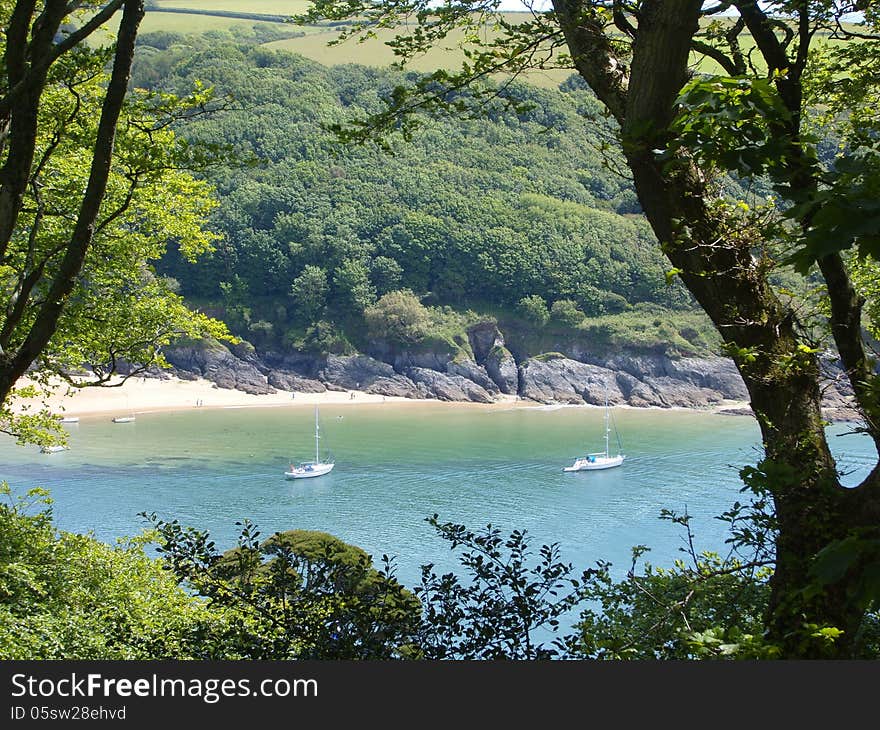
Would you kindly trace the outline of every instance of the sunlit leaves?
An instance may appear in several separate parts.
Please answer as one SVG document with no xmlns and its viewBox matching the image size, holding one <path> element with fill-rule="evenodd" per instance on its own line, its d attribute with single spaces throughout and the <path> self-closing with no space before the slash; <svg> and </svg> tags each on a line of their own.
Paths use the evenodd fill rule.
<svg viewBox="0 0 880 730">
<path fill-rule="evenodd" d="M 160 348 L 179 336 L 228 338 L 225 326 L 187 308 L 180 297 L 168 289 L 166 280 L 155 276 L 152 267 L 172 245 L 190 262 L 212 249 L 217 237 L 206 228 L 207 218 L 216 207 L 211 187 L 191 174 L 218 159 L 220 146 L 194 146 L 175 136 L 170 125 L 210 107 L 213 92 L 198 84 L 185 99 L 162 93 L 133 92 L 125 104 L 115 139 L 114 157 L 90 246 L 55 332 L 37 364 L 47 373 L 70 374 L 90 365 L 99 381 L 123 365 L 138 367 L 163 364 Z M 103 69 L 108 53 L 83 47 L 74 49 L 55 64 L 39 108 L 39 124 L 31 179 L 0 275 L 0 296 L 6 306 L 0 313 L 2 349 L 12 352 L 26 340 L 51 282 L 60 270 L 87 183 L 106 79 Z M 8 402 L 1 419 L 5 429 L 42 444 L 52 431 L 40 429 L 46 415 L 18 414 Z"/>
<path fill-rule="evenodd" d="M 791 141 L 780 135 L 780 131 L 789 118 L 789 113 L 783 104 L 776 89 L 770 81 L 748 77 L 731 77 L 713 76 L 708 78 L 698 77 L 685 86 L 677 101 L 678 113 L 670 129 L 675 133 L 673 148 L 686 147 L 701 163 L 747 177 L 769 174 L 779 176 L 784 174 L 786 155 Z"/>
</svg>

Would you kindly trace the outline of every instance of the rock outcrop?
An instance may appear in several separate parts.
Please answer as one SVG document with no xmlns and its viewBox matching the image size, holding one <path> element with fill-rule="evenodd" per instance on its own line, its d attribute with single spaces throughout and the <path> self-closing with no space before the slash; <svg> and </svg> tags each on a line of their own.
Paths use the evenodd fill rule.
<svg viewBox="0 0 880 730">
<path fill-rule="evenodd" d="M 165 348 L 164 355 L 168 362 L 179 372 L 185 372 L 212 381 L 218 387 L 235 389 L 252 394 L 263 394 L 276 392 L 275 388 L 269 384 L 267 375 L 255 364 L 256 353 L 251 354 L 245 349 L 240 349 L 241 354 L 249 359 L 242 359 L 225 346 L 218 343 L 211 343 L 206 346 L 192 345 Z"/>
<path fill-rule="evenodd" d="M 495 323 L 483 322 L 467 330 L 472 357 L 447 351 L 399 350 L 380 342 L 370 350 L 374 355 L 317 355 L 304 352 L 257 352 L 247 342 L 230 348 L 218 343 L 190 344 L 167 348 L 164 355 L 181 378 L 205 377 L 219 386 L 259 394 L 279 390 L 314 393 L 329 390 L 357 390 L 389 396 L 489 403 L 511 394 L 537 403 L 602 404 L 607 396 L 609 403 L 642 407 L 671 407 L 704 408 L 728 401 L 748 401 L 748 392 L 732 360 L 718 356 L 675 358 L 653 352 L 633 351 L 599 355 L 581 343 L 568 353 L 548 353 L 516 360 Z M 827 416 L 836 420 L 855 418 L 850 390 L 834 356 L 823 358 Z M 726 412 L 751 412 L 742 408 Z"/>
</svg>

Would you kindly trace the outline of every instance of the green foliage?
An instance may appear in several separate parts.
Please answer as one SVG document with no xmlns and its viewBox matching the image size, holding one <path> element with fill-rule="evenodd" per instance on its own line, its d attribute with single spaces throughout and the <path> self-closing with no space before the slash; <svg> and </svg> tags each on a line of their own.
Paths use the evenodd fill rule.
<svg viewBox="0 0 880 730">
<path fill-rule="evenodd" d="M 335 271 L 333 277 L 333 286 L 335 294 L 335 307 L 347 314 L 362 315 L 365 309 L 375 301 L 376 297 L 375 289 L 370 280 L 369 269 L 363 261 L 356 259 L 346 259 Z"/>
<path fill-rule="evenodd" d="M 320 354 L 352 354 L 357 351 L 336 325 L 325 320 L 321 320 L 306 329 L 302 337 L 293 336 L 290 343 L 297 349 Z"/>
<path fill-rule="evenodd" d="M 613 349 L 636 348 L 653 350 L 673 356 L 702 356 L 718 353 L 720 338 L 708 318 L 698 312 L 670 312 L 654 306 L 643 304 L 635 306 L 632 311 L 586 319 L 580 326 L 580 331 L 596 344 Z"/>
<path fill-rule="evenodd" d="M 672 153 L 683 147 L 694 151 L 701 163 L 711 168 L 733 171 L 744 177 L 760 177 L 767 174 L 774 175 L 780 180 L 789 174 L 785 164 L 785 157 L 790 141 L 780 131 L 790 116 L 772 80 L 751 77 L 699 76 L 687 84 L 681 92 L 677 101 L 678 114 L 670 128 L 675 140 L 667 152 Z"/>
<path fill-rule="evenodd" d="M 565 131 L 582 125 L 581 115 L 596 112 L 596 99 L 577 86 L 562 93 L 513 84 L 508 91 L 535 108 L 527 113 L 495 108 L 488 121 L 426 120 L 411 144 L 389 156 L 367 148 L 341 148 L 325 128 L 329 123 L 378 109 L 382 95 L 406 77 L 396 71 L 347 66 L 327 68 L 293 55 L 229 43 L 210 45 L 190 38 L 187 53 L 139 58 L 134 77 L 152 88 L 179 89 L 200 80 L 221 95 L 231 94 L 241 108 L 193 120 L 178 132 L 194 140 L 230 143 L 242 156 L 260 159 L 260 167 L 227 165 L 213 168 L 209 176 L 223 205 L 213 215 L 213 225 L 226 241 L 198 270 L 171 251 L 160 268 L 180 282 L 182 294 L 206 302 L 218 299 L 217 283 L 237 274 L 248 286 L 252 319 L 272 322 L 279 334 L 323 319 L 344 329 L 349 339 L 357 340 L 358 316 L 376 297 L 404 288 L 431 297 L 430 302 L 465 309 L 485 305 L 513 308 L 524 296 L 537 295 L 549 302 L 569 298 L 589 315 L 624 310 L 630 302 L 649 301 L 676 308 L 691 306 L 680 285 L 667 286 L 663 259 L 644 220 L 629 214 L 639 211 L 629 182 L 609 170 L 599 150 L 607 121 L 588 131 L 588 143 L 574 143 Z M 322 268 L 331 282 L 326 307 L 307 322 L 278 319 L 272 302 L 289 295 L 291 283 L 308 265 Z"/>
<path fill-rule="evenodd" d="M 326 272 L 318 266 L 306 265 L 291 285 L 290 294 L 297 309 L 297 315 L 307 322 L 312 322 L 324 309 L 329 288 Z"/>
<path fill-rule="evenodd" d="M 458 560 L 468 573 L 464 580 L 452 573 L 437 575 L 432 564 L 423 566 L 421 584 L 415 591 L 423 606 L 423 621 L 419 645 L 420 655 L 427 659 L 509 659 L 520 660 L 549 659 L 560 657 L 560 647 L 543 643 L 537 637 L 543 631 L 557 632 L 561 618 L 584 598 L 583 586 L 590 573 L 585 573 L 580 581 L 571 577 L 572 565 L 560 561 L 560 550 L 558 544 L 544 545 L 534 555 L 527 532 L 513 531 L 507 539 L 490 525 L 480 532 L 474 532 L 459 524 L 443 523 L 435 515 L 427 520 L 453 550 L 463 548 Z"/>
<path fill-rule="evenodd" d="M 550 310 L 550 318 L 554 321 L 568 327 L 576 327 L 582 323 L 585 317 L 584 312 L 579 309 L 576 302 L 566 299 L 561 299 L 554 302 Z"/>
<path fill-rule="evenodd" d="M 880 535 L 876 528 L 864 528 L 853 531 L 848 537 L 830 543 L 817 554 L 812 570 L 817 583 L 811 592 L 819 593 L 842 580 L 848 573 L 855 578 L 849 582 L 851 594 L 850 599 L 867 609 L 880 607 Z"/>
<path fill-rule="evenodd" d="M 364 314 L 369 334 L 374 337 L 402 344 L 413 344 L 422 341 L 431 331 L 431 316 L 429 311 L 411 290 L 400 290 L 385 294 L 376 303 L 365 310 Z"/>
<path fill-rule="evenodd" d="M 403 268 L 395 259 L 384 256 L 379 256 L 373 259 L 371 266 L 371 279 L 379 295 L 380 296 L 399 289 L 404 275 Z"/>
<path fill-rule="evenodd" d="M 106 188 L 83 263 L 63 306 L 50 340 L 34 359 L 39 385 L 50 376 L 81 372 L 85 363 L 93 367 L 89 384 L 105 382 L 123 362 L 138 370 L 152 365 L 165 366 L 160 349 L 178 337 L 230 337 L 225 325 L 188 308 L 167 277 L 156 275 L 155 264 L 171 247 L 190 264 L 212 249 L 219 236 L 206 230 L 206 221 L 216 207 L 211 186 L 192 175 L 216 159 L 219 145 L 193 146 L 174 134 L 171 127 L 183 118 L 203 113 L 211 103 L 211 92 L 194 83 L 183 96 L 132 90 L 121 111 Z M 109 59 L 107 50 L 78 46 L 54 64 L 39 106 L 35 153 L 21 211 L 17 218 L 0 267 L 0 348 L 10 359 L 30 341 L 40 320 L 50 286 L 66 276 L 74 224 L 80 212 L 89 178 L 108 76 L 103 70 Z M 1 407 L 0 429 L 41 444 L 57 437 L 30 414 L 19 415 L 12 394 Z"/>
<path fill-rule="evenodd" d="M 719 518 L 730 524 L 732 549 L 728 555 L 698 551 L 689 515 L 663 510 L 660 516 L 685 530 L 682 551 L 688 558 L 676 560 L 671 568 L 658 568 L 646 562 L 640 569 L 639 561 L 650 550 L 644 546 L 633 547 L 632 562 L 624 580 L 614 581 L 609 563 L 600 562 L 584 591 L 591 606 L 582 613 L 579 625 L 580 639 L 572 649 L 590 658 L 609 659 L 695 659 L 710 658 L 765 659 L 778 657 L 779 649 L 763 639 L 763 619 L 769 595 L 768 579 L 772 575 L 773 555 L 768 549 L 767 503 L 758 497 L 747 505 L 738 504 Z"/>
<path fill-rule="evenodd" d="M 149 558 L 143 552 L 143 539 L 127 541 L 112 547 L 87 536 L 57 531 L 52 524 L 51 500 L 45 490 L 33 489 L 24 497 L 14 499 L 7 484 L 0 485 L 0 597 L 0 657 L 4 659 L 179 659 L 194 658 L 195 642 L 190 643 L 198 632 L 218 623 L 220 617 L 206 614 L 201 603 L 187 595 L 157 560 Z"/>
<path fill-rule="evenodd" d="M 160 550 L 172 572 L 198 595 L 204 596 L 212 607 L 222 607 L 238 617 L 233 630 L 213 647 L 214 658 L 281 659 L 396 659 L 408 653 L 418 623 L 419 602 L 394 579 L 392 561 L 383 556 L 384 568 L 377 570 L 366 553 L 325 533 L 306 531 L 278 533 L 263 541 L 258 530 L 247 521 L 242 523 L 237 547 L 220 555 L 206 533 L 148 515 L 159 535 Z"/>
<path fill-rule="evenodd" d="M 544 299 L 538 295 L 531 295 L 521 299 L 517 304 L 517 310 L 519 314 L 529 321 L 540 327 L 542 327 L 547 324 L 550 318 L 550 313 Z"/>
</svg>

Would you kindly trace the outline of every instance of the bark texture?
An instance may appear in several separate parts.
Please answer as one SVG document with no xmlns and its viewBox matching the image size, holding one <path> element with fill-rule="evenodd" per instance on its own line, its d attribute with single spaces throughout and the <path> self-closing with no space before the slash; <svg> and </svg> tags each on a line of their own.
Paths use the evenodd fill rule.
<svg viewBox="0 0 880 730">
<path fill-rule="evenodd" d="M 112 72 L 103 102 L 88 181 L 73 228 L 58 269 L 47 284 L 47 294 L 18 346 L 11 351 L 0 350 L 0 402 L 4 401 L 17 380 L 22 376 L 45 348 L 55 331 L 66 300 L 73 289 L 89 248 L 110 172 L 117 126 L 124 101 L 133 61 L 136 36 L 144 13 L 143 0 L 121 0 L 110 4 L 84 28 L 96 29 L 101 18 L 105 20 L 121 5 L 123 10 L 117 34 Z M 70 41 L 55 43 L 59 27 L 69 8 L 64 1 L 48 0 L 41 14 L 34 18 L 35 2 L 20 1 L 14 9 L 7 38 L 5 93 L 0 109 L 0 122 L 3 126 L 7 157 L 0 174 L 0 262 L 5 254 L 17 223 L 24 193 L 31 177 L 36 145 L 37 115 L 51 62 L 71 46 Z M 8 309 L 4 330 L 10 330 L 22 323 L 9 320 L 24 308 Z"/>
<path fill-rule="evenodd" d="M 776 565 L 767 620 L 768 636 L 789 657 L 852 656 L 865 608 L 847 598 L 859 577 L 853 570 L 838 583 L 818 591 L 804 591 L 814 583 L 811 568 L 814 556 L 831 542 L 878 524 L 877 469 L 856 489 L 843 489 L 824 432 L 820 408 L 819 363 L 802 338 L 795 312 L 775 295 L 754 252 L 761 243 L 759 229 L 751 237 L 733 229 L 722 208 L 713 205 L 711 182 L 684 150 L 671 159 L 657 153 L 667 148 L 677 95 L 688 78 L 688 54 L 694 45 L 702 3 L 694 0 L 656 0 L 640 3 L 638 15 L 633 18 L 631 56 L 626 77 L 617 72 L 624 64 L 595 11 L 598 3 L 558 0 L 553 4 L 578 71 L 620 124 L 623 149 L 643 210 L 670 261 L 731 348 L 759 421 L 766 455 L 761 467 L 774 504 L 778 527 Z M 806 191 L 817 182 L 804 162 L 799 141 L 801 74 L 811 36 L 802 21 L 792 55 L 774 31 L 773 23 L 754 2 L 735 3 L 741 10 L 739 25 L 748 27 L 770 69 L 792 70 L 777 81 L 778 91 L 792 118 L 776 132 L 790 140 L 790 165 L 804 168 L 793 180 Z M 869 391 L 870 367 L 861 338 L 861 306 L 840 256 L 835 253 L 818 262 L 830 292 L 832 333 L 875 443 L 879 443 Z M 809 637 L 816 626 L 843 629 L 843 637 L 829 649 Z M 742 67 L 734 53 L 729 68 Z"/>
</svg>

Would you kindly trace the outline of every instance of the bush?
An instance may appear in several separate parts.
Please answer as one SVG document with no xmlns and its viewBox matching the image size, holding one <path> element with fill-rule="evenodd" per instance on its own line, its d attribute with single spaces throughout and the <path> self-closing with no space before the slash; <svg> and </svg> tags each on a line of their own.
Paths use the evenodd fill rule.
<svg viewBox="0 0 880 730">
<path fill-rule="evenodd" d="M 562 299 L 554 302 L 550 312 L 551 317 L 554 321 L 569 327 L 575 327 L 581 324 L 585 318 L 584 312 L 580 310 L 574 301 L 566 299 Z"/>
<path fill-rule="evenodd" d="M 351 354 L 356 350 L 352 345 L 333 323 L 322 320 L 307 329 L 302 341 L 294 343 L 295 348 L 321 354 Z"/>
<path fill-rule="evenodd" d="M 411 290 L 405 289 L 386 293 L 373 305 L 366 308 L 364 314 L 369 334 L 374 337 L 406 344 L 414 344 L 424 339 L 431 332 L 431 316 L 429 311 Z"/>
<path fill-rule="evenodd" d="M 541 296 L 535 294 L 521 298 L 517 305 L 517 310 L 520 315 L 529 321 L 537 325 L 542 327 L 547 324 L 550 318 L 550 314 L 545 301 Z"/>
</svg>

